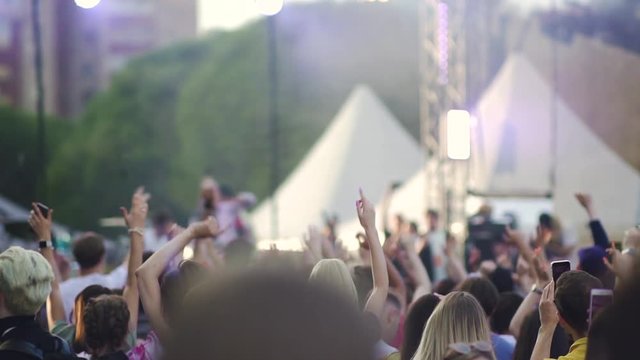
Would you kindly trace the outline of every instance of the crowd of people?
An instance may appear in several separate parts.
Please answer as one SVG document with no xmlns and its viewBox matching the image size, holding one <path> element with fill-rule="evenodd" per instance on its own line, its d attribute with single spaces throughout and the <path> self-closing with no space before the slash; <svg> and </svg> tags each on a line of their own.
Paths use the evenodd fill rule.
<svg viewBox="0 0 640 360">
<path fill-rule="evenodd" d="M 202 184 L 201 200 L 190 224 L 184 228 L 172 223 L 162 211 L 149 224 L 150 196 L 142 188 L 135 190 L 129 206 L 120 209 L 129 235 L 129 251 L 123 264 L 106 273 L 105 239 L 97 233 L 84 233 L 73 240 L 73 259 L 80 269 L 74 278 L 62 271 L 51 229 L 55 212 L 34 204 L 29 222 L 37 238 L 38 251 L 13 246 L 0 254 L 0 359 L 127 359 L 144 360 L 227 359 L 461 360 L 624 359 L 633 357 L 640 300 L 640 262 L 636 261 L 640 238 L 640 228 L 630 228 L 620 242 L 610 241 L 588 193 L 575 196 L 588 215 L 594 245 L 578 249 L 579 262 L 574 269 L 556 274 L 550 264 L 577 250 L 563 246 L 552 219 L 545 214 L 532 238 L 509 227 L 492 227 L 489 206 L 470 219 L 469 228 L 500 229 L 500 234 L 483 238 L 470 235 L 464 245 L 441 228 L 438 211 L 426 210 L 427 233 L 420 234 L 417 226 L 396 215 L 393 224 L 377 229 L 375 207 L 361 190 L 353 207 L 362 227 L 359 252 L 350 253 L 341 248 L 334 218 L 329 220 L 325 229 L 309 228 L 303 252 L 256 251 L 248 228 L 239 213 L 256 201 L 248 194 L 235 195 L 207 177 Z M 612 303 L 594 307 L 594 294 L 614 294 Z M 193 258 L 182 258 L 186 246 L 194 246 Z"/>
</svg>

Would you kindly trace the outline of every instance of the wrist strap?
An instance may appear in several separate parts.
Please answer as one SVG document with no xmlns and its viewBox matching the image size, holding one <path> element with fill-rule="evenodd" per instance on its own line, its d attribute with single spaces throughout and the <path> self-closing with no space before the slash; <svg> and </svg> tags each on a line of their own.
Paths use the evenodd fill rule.
<svg viewBox="0 0 640 360">
<path fill-rule="evenodd" d="M 144 237 L 144 229 L 139 227 L 136 227 L 128 229 L 128 233 L 130 234 L 134 233 L 139 235 L 143 237 Z"/>
<path fill-rule="evenodd" d="M 39 248 L 42 249 L 49 248 L 53 248 L 53 244 L 52 241 L 48 240 L 40 240 L 39 243 Z"/>
</svg>

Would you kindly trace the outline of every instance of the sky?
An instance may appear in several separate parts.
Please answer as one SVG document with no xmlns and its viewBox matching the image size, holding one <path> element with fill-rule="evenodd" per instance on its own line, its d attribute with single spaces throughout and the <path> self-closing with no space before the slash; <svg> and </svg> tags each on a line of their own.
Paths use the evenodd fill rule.
<svg viewBox="0 0 640 360">
<path fill-rule="evenodd" d="M 224 29 L 231 30 L 239 27 L 258 16 L 256 9 L 255 0 L 198 0 L 198 15 L 199 31 L 202 32 L 214 29 Z M 553 0 L 510 0 L 511 3 L 527 10 L 533 7 L 549 5 Z M 284 0 L 285 5 L 292 2 L 313 1 L 315 0 Z M 561 3 L 564 0 L 556 0 Z M 341 2 L 346 0 L 337 0 Z"/>
</svg>

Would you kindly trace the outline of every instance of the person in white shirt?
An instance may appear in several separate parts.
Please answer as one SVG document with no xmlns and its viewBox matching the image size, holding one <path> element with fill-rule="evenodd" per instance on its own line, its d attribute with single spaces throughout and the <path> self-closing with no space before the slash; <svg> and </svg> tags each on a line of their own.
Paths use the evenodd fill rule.
<svg viewBox="0 0 640 360">
<path fill-rule="evenodd" d="M 125 284 L 127 273 L 127 268 L 123 265 L 117 268 L 108 274 L 104 274 L 105 268 L 105 255 L 106 251 L 103 238 L 99 235 L 95 233 L 85 233 L 75 240 L 73 247 L 73 255 L 80 268 L 78 277 L 71 278 L 63 282 L 60 286 L 63 303 L 67 319 L 72 319 L 72 313 L 76 296 L 84 289 L 88 286 L 96 284 L 112 289 L 122 288 Z"/>
</svg>

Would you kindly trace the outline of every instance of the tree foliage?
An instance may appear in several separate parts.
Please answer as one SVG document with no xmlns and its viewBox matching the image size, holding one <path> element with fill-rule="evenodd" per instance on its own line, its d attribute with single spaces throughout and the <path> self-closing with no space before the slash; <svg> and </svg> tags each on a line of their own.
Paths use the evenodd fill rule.
<svg viewBox="0 0 640 360">
<path fill-rule="evenodd" d="M 269 169 L 267 45 L 265 21 L 257 21 L 237 31 L 218 33 L 141 58 L 131 64 L 114 78 L 110 89 L 96 98 L 67 137 L 49 167 L 50 188 L 55 190 L 51 200 L 60 221 L 82 228 L 96 228 L 98 218 L 116 215 L 118 207 L 126 202 L 132 189 L 144 184 L 153 195 L 152 207 L 170 207 L 182 220 L 196 201 L 199 178 L 207 173 L 239 190 L 253 190 L 260 198 L 268 194 Z M 337 111 L 355 85 L 368 83 L 412 133 L 418 134 L 418 112 L 417 19 L 413 9 L 372 4 L 308 4 L 289 7 L 277 16 L 278 99 L 281 141 L 282 180 L 304 155 Z"/>
</svg>

